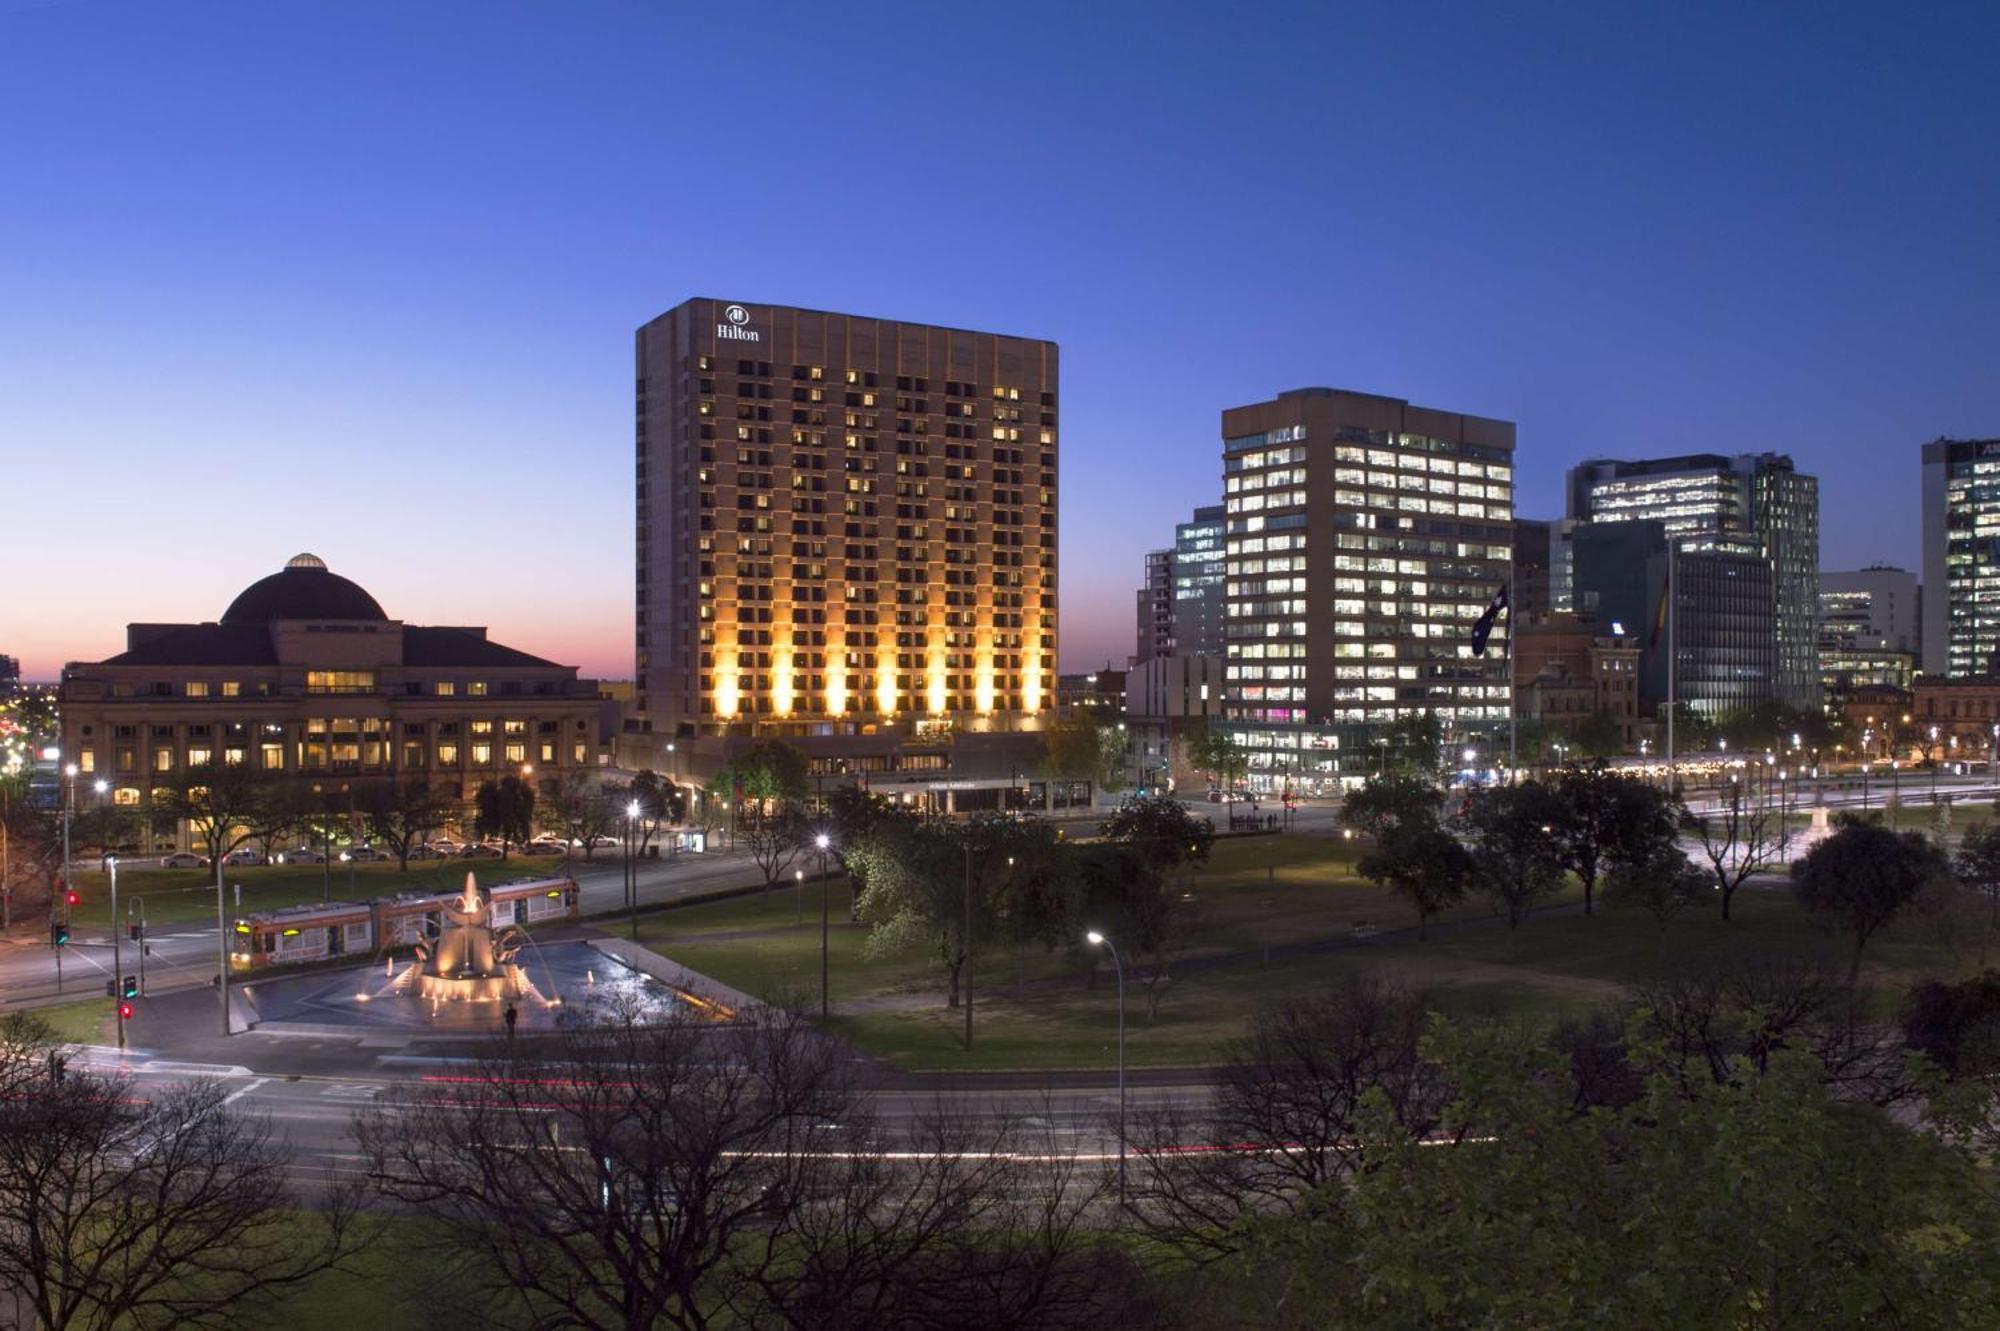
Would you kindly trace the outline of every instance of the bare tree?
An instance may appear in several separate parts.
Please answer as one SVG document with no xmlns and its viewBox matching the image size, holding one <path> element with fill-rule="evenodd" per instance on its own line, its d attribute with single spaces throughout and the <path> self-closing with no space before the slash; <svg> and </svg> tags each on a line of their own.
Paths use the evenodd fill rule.
<svg viewBox="0 0 2000 1331">
<path fill-rule="evenodd" d="M 1741 786 L 1733 783 L 1719 810 L 1710 814 L 1686 813 L 1681 827 L 1696 839 L 1701 859 L 1706 862 L 1720 892 L 1722 919 L 1730 919 L 1735 894 L 1747 880 L 1774 867 L 1782 857 L 1781 834 L 1778 817 L 1766 802 L 1753 799 L 1746 803 Z"/>
<path fill-rule="evenodd" d="M 356 807 L 372 841 L 388 846 L 396 853 L 400 871 L 407 872 L 410 852 L 441 825 L 450 811 L 452 802 L 426 779 L 421 776 L 370 782 L 360 787 L 356 796 Z"/>
<path fill-rule="evenodd" d="M 1174 1110 L 1142 1119 L 1138 1130 L 1131 1212 L 1144 1231 L 1184 1256 L 1203 1261 L 1236 1254 L 1247 1240 L 1242 1222 L 1267 1214 L 1297 1214 L 1324 1185 L 1342 1182 L 1356 1170 L 1367 1135 L 1365 1104 L 1375 1094 L 1395 1131 L 1421 1137 L 1435 1128 L 1445 1097 L 1434 1070 L 1419 1054 L 1425 1004 L 1421 996 L 1379 979 L 1358 975 L 1325 992 L 1275 1004 L 1259 1012 L 1248 1035 L 1233 1045 L 1216 1077 L 1213 1108 L 1204 1116 Z"/>
<path fill-rule="evenodd" d="M 0 1286 L 37 1325 L 54 1331 L 269 1324 L 271 1302 L 336 1265 L 355 1247 L 359 1237 L 351 1191 L 333 1186 L 314 1196 L 315 1216 L 303 1219 L 287 1177 L 292 1155 L 264 1120 L 226 1109 L 227 1085 L 202 1079 L 137 1094 L 129 1079 L 68 1070 L 65 1053 L 41 1024 L 17 1015 L 0 1022 Z"/>
<path fill-rule="evenodd" d="M 811 842 L 803 817 L 795 806 L 786 804 L 771 810 L 759 809 L 745 819 L 738 832 L 738 839 L 749 851 L 752 859 L 763 876 L 765 897 Z"/>
</svg>

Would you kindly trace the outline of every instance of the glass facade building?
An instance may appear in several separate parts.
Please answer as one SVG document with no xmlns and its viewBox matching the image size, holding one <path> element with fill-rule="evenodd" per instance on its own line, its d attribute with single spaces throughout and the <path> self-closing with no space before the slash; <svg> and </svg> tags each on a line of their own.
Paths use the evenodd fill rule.
<svg viewBox="0 0 2000 1331">
<path fill-rule="evenodd" d="M 1222 657 L 1225 650 L 1225 509 L 1222 504 L 1194 509 L 1191 521 L 1177 524 L 1173 561 L 1173 606 L 1175 649 L 1179 655 Z"/>
<path fill-rule="evenodd" d="M 1225 510 L 1225 707 L 1232 731 L 1249 750 L 1251 789 L 1289 787 L 1311 793 L 1360 778 L 1378 758 L 1374 740 L 1395 721 L 1434 713 L 1456 744 L 1505 732 L 1509 708 L 1505 615 L 1496 627 L 1484 658 L 1471 654 L 1472 626 L 1508 578 L 1513 544 L 1513 423 L 1415 406 L 1403 399 L 1310 387 L 1222 413 Z"/>
<path fill-rule="evenodd" d="M 1591 460 L 1570 470 L 1568 486 L 1568 517 L 1578 524 L 1609 525 L 1639 521 L 1656 522 L 1680 551 L 1713 556 L 1733 569 L 1745 558 L 1762 558 L 1768 565 L 1769 597 L 1760 631 L 1771 640 L 1767 667 L 1744 661 L 1716 666 L 1717 705 L 1728 707 L 1775 697 L 1799 708 L 1816 709 L 1823 703 L 1818 651 L 1818 503 L 1816 478 L 1798 472 L 1788 456 L 1769 454 L 1706 454 L 1642 460 Z M 1749 612 L 1738 603 L 1743 587 L 1759 580 L 1740 570 L 1728 576 L 1729 615 Z M 1600 576 L 1583 572 L 1578 554 L 1570 575 L 1577 587 Z M 1689 680 L 1702 677 L 1702 665 Z"/>
<path fill-rule="evenodd" d="M 1922 664 L 1925 674 L 1961 678 L 1993 674 L 2000 645 L 2000 440 L 1940 440 L 1924 445 L 1922 457 L 1923 579 L 1927 590 L 1922 609 Z"/>
</svg>

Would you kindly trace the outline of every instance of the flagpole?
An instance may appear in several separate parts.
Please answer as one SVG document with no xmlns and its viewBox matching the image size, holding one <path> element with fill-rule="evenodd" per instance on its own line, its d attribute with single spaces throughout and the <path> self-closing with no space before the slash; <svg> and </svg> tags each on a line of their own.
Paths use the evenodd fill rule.
<svg viewBox="0 0 2000 1331">
<path fill-rule="evenodd" d="M 1669 774 L 1668 787 L 1670 793 L 1677 789 L 1677 770 L 1675 744 L 1676 679 L 1677 667 L 1675 603 L 1677 599 L 1676 542 L 1668 536 L 1667 615 L 1668 643 L 1669 648 L 1666 737 L 1667 758 Z"/>
<path fill-rule="evenodd" d="M 1515 575 L 1514 564 L 1510 559 L 1508 586 L 1507 688 L 1506 693 L 1509 715 L 1509 784 L 1518 784 L 1518 701 L 1515 685 L 1515 644 L 1514 623 L 1517 613 L 1515 605 Z"/>
</svg>

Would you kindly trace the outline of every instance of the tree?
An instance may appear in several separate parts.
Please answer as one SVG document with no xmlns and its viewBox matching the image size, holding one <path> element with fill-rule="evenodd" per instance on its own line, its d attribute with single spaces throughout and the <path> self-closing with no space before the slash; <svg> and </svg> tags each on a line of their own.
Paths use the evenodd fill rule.
<svg viewBox="0 0 2000 1331">
<path fill-rule="evenodd" d="M 303 806 L 294 788 L 263 776 L 247 764 L 210 763 L 185 767 L 151 791 L 153 817 L 184 822 L 191 836 L 207 847 L 214 873 L 217 897 L 218 929 L 222 928 L 226 858 L 232 850 L 255 839 L 267 845 L 285 829 L 296 825 Z"/>
<path fill-rule="evenodd" d="M 1671 842 L 1656 846 L 1637 858 L 1622 858 L 1613 864 L 1606 879 L 1605 900 L 1612 907 L 1642 910 L 1651 915 L 1663 936 L 1672 918 L 1700 903 L 1714 887 L 1710 875 L 1689 861 L 1677 845 Z"/>
<path fill-rule="evenodd" d="M 1370 976 L 1356 974 L 1324 990 L 1264 1005 L 1253 1015 L 1247 1034 L 1227 1045 L 1207 1112 L 1197 1115 L 1173 1106 L 1141 1115 L 1134 1137 L 1130 1214 L 1148 1237 L 1201 1264 L 1235 1256 L 1254 1246 L 1273 1216 L 1318 1224 L 1328 1192 L 1350 1188 L 1371 1141 L 1364 1128 L 1423 1138 L 1435 1128 L 1449 1095 L 1436 1070 L 1419 1054 L 1427 1004 L 1422 995 Z M 1187 1142 L 1230 1143 L 1238 1149 L 1188 1153 Z"/>
<path fill-rule="evenodd" d="M 1114 791 L 1124 784 L 1124 732 L 1116 726 L 1077 716 L 1056 720 L 1042 730 L 1039 765 L 1043 775 L 1050 780 L 1069 783 L 1087 782 L 1104 791 Z"/>
<path fill-rule="evenodd" d="M 1601 709 L 1594 712 L 1580 723 L 1575 732 L 1576 742 L 1583 753 L 1595 758 L 1603 758 L 1622 753 L 1625 748 L 1623 728 L 1617 718 L 1609 711 Z"/>
<path fill-rule="evenodd" d="M 1576 875 L 1583 889 L 1585 915 L 1593 914 L 1595 893 L 1603 864 L 1652 859 L 1661 848 L 1675 845 L 1680 809 L 1671 795 L 1636 778 L 1614 773 L 1601 760 L 1585 765 L 1571 765 L 1554 774 L 1548 784 L 1551 834 L 1565 868 Z"/>
<path fill-rule="evenodd" d="M 760 814 L 780 805 L 803 801 L 809 793 L 809 765 L 806 756 L 797 748 L 778 740 L 757 740 L 708 783 L 711 793 L 723 799 L 742 803 L 748 810 Z"/>
<path fill-rule="evenodd" d="M 130 1078 L 67 1069 L 67 1055 L 45 1026 L 27 1016 L 0 1017 L 0 1289 L 41 1328 L 98 1331 L 116 1327 L 214 1327 L 274 1323 L 273 1296 L 296 1289 L 337 1264 L 359 1241 L 353 1190 L 335 1185 L 316 1193 L 311 1221 L 302 1224 L 290 1178 L 296 1163 L 265 1119 L 224 1107 L 236 1092 L 227 1084 L 203 1078 L 135 1087 Z"/>
<path fill-rule="evenodd" d="M 1164 872 L 1207 859 L 1214 838 L 1212 821 L 1192 814 L 1181 802 L 1168 795 L 1154 795 L 1129 800 L 1104 821 L 1102 834 L 1105 840 L 1129 847 Z"/>
<path fill-rule="evenodd" d="M 596 840 L 613 832 L 622 815 L 622 806 L 615 804 L 610 791 L 590 771 L 573 770 L 563 774 L 546 778 L 540 783 L 541 793 L 536 807 L 542 826 L 562 836 L 567 844 L 582 843 L 586 863 L 593 859 Z"/>
<path fill-rule="evenodd" d="M 443 823 L 451 808 L 451 801 L 422 776 L 366 782 L 355 790 L 356 807 L 372 842 L 390 847 L 396 854 L 400 871 L 407 872 L 410 852 Z"/>
<path fill-rule="evenodd" d="M 1683 830 L 1694 837 L 1720 894 L 1722 919 L 1730 919 L 1735 894 L 1749 878 L 1767 871 L 1778 863 L 1781 852 L 1781 832 L 1776 814 L 1766 803 L 1752 799 L 1746 803 L 1741 786 L 1732 782 L 1717 811 L 1706 815 L 1684 812 L 1681 822 Z"/>
<path fill-rule="evenodd" d="M 1418 913 L 1418 940 L 1425 940 L 1429 921 L 1443 910 L 1464 899 L 1475 873 L 1473 857 L 1456 838 L 1437 824 L 1416 821 L 1392 823 L 1377 840 L 1375 849 L 1361 858 L 1356 869 L 1363 877 L 1392 888 L 1408 898 Z"/>
<path fill-rule="evenodd" d="M 496 780 L 482 783 L 475 793 L 475 831 L 480 838 L 500 838 L 504 861 L 513 843 L 526 841 L 532 836 L 536 798 L 535 788 L 522 777 L 511 773 Z"/>
<path fill-rule="evenodd" d="M 1953 862 L 1954 874 L 1961 889 L 1979 903 L 1981 920 L 1976 931 L 1978 938 L 1978 969 L 1985 970 L 1988 950 L 2000 937 L 2000 823 L 1986 825 L 1976 824 L 1967 829 Z"/>
<path fill-rule="evenodd" d="M 747 848 L 754 863 L 762 873 L 766 899 L 773 886 L 813 842 L 802 812 L 795 803 L 788 802 L 775 808 L 759 804 L 740 826 L 737 840 Z"/>
<path fill-rule="evenodd" d="M 462 1292 L 472 1321 L 592 1328 L 705 1328 L 717 1324 L 826 1328 L 944 1324 L 904 1317 L 948 1299 L 965 1325 L 1077 1325 L 1064 1300 L 1079 1298 L 1077 1221 L 1098 1196 L 1074 1171 L 1061 1178 L 1062 1152 L 1026 1192 L 1015 1186 L 1013 1159 L 1037 1148 L 1010 1125 L 940 1112 L 915 1118 L 902 1159 L 889 1159 L 868 1101 L 854 1088 L 846 1049 L 793 1014 L 760 1009 L 722 1029 L 691 1016 L 653 1023 L 619 1018 L 469 1069 L 457 1087 L 419 1094 L 393 1112 L 369 1110 L 356 1123 L 373 1185 L 430 1222 L 416 1237 L 439 1280 Z"/>
<path fill-rule="evenodd" d="M 1341 809 L 1342 823 L 1350 829 L 1380 840 L 1393 827 L 1437 825 L 1442 816 L 1444 791 L 1434 782 L 1406 774 L 1372 775 L 1346 796 Z"/>
<path fill-rule="evenodd" d="M 1922 1053 L 1950 1077 L 1990 1079 L 2000 1068 L 2000 973 L 1989 971 L 1956 984 L 1930 978 L 1912 987 L 1905 999 L 1900 1023 L 1909 1047 Z"/>
<path fill-rule="evenodd" d="M 619 792 L 610 801 L 612 814 L 619 806 L 636 801 L 639 807 L 638 840 L 636 850 L 642 855 L 664 825 L 677 825 L 685 820 L 687 813 L 687 792 L 669 779 L 650 769 L 645 769 L 636 774 L 630 786 Z"/>
<path fill-rule="evenodd" d="M 1843 814 L 1838 829 L 1792 866 L 1792 893 L 1802 908 L 1825 926 L 1848 933 L 1854 939 L 1848 981 L 1856 982 L 1862 953 L 1869 939 L 1890 923 L 1929 886 L 1946 878 L 1948 864 L 1943 853 L 1918 832 L 1896 832 L 1877 822 Z"/>
<path fill-rule="evenodd" d="M 1548 788 L 1530 780 L 1516 785 L 1493 787 L 1475 794 L 1459 818 L 1469 838 L 1474 882 L 1484 890 L 1507 919 L 1512 931 L 1538 902 L 1554 894 L 1561 886 L 1563 864 L 1551 832 L 1555 812 Z"/>
<path fill-rule="evenodd" d="M 2000 1212 L 1983 1186 L 1973 1154 L 1833 1096 L 1809 1054 L 1780 1054 L 1759 1080 L 1710 1084 L 1687 1096 L 1654 1076 L 1631 1104 L 1575 1112 L 1576 1091 L 1564 1057 L 1516 1026 L 1438 1026 L 1424 1047 L 1457 1089 L 1444 1134 L 1423 1143 L 1386 1131 L 1355 1177 L 1350 1225 L 1338 1231 L 1324 1267 L 1286 1272 L 1290 1296 L 1316 1305 L 1324 1324 L 1363 1326 L 1491 1326 L 1806 1327 L 1858 1331 L 1881 1326 L 1973 1326 L 1987 1321 L 2000 1291 L 1989 1267 Z"/>
<path fill-rule="evenodd" d="M 1435 783 L 1441 781 L 1448 768 L 1444 754 L 1444 736 L 1442 723 L 1434 712 L 1403 714 L 1390 724 L 1383 736 L 1387 752 L 1386 762 L 1392 771 Z"/>
<path fill-rule="evenodd" d="M 1225 801 L 1232 801 L 1237 779 L 1246 770 L 1248 751 L 1223 727 L 1205 719 L 1188 731 L 1184 740 L 1187 761 L 1191 767 L 1206 774 L 1212 783 L 1224 792 Z"/>
</svg>

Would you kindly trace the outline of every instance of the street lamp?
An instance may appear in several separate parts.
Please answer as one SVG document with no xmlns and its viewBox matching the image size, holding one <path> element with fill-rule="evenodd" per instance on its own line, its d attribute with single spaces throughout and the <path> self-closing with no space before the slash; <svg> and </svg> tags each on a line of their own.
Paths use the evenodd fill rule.
<svg viewBox="0 0 2000 1331">
<path fill-rule="evenodd" d="M 814 846 L 819 851 L 822 882 L 822 924 L 821 1013 L 823 1022 L 829 1017 L 828 965 L 830 920 L 829 902 L 830 886 L 826 872 L 826 857 L 830 844 L 830 837 L 822 831 L 814 837 Z"/>
<path fill-rule="evenodd" d="M 635 798 L 626 805 L 625 869 L 630 908 L 630 935 L 633 942 L 637 943 L 637 901 L 636 868 L 633 858 L 633 843 L 637 821 L 640 811 L 640 804 Z"/>
<path fill-rule="evenodd" d="M 123 1051 L 127 1044 L 125 1024 L 126 1003 L 122 971 L 122 958 L 117 915 L 117 879 L 118 861 L 114 855 L 105 860 L 109 873 L 110 893 L 111 931 L 113 946 L 113 964 L 114 994 L 117 1011 L 117 1034 L 118 1048 Z"/>
<path fill-rule="evenodd" d="M 1121 1205 L 1125 1202 L 1127 1189 L 1126 1166 L 1126 1141 L 1125 1032 L 1124 976 L 1122 958 L 1113 942 L 1099 931 L 1091 930 L 1086 934 L 1086 941 L 1091 945 L 1108 949 L 1113 957 L 1117 978 L 1118 1023 L 1117 1028 L 1117 1061 L 1119 1198 Z"/>
</svg>

